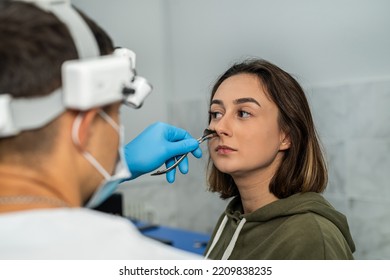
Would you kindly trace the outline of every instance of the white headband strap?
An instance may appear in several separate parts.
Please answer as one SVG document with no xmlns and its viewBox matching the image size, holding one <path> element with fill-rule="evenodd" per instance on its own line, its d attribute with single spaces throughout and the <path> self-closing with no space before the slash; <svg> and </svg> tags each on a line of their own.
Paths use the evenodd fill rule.
<svg viewBox="0 0 390 280">
<path fill-rule="evenodd" d="M 13 99 L 9 94 L 0 94 L 0 136 L 4 137 L 15 135 L 24 130 L 36 129 L 44 126 L 64 112 L 65 110 L 62 100 L 61 88 L 48 95 L 43 97 L 33 98 L 23 98 Z"/>
<path fill-rule="evenodd" d="M 85 58 L 96 57 L 100 55 L 100 51 L 95 38 L 92 32 L 89 27 L 84 20 L 80 15 L 72 6 L 69 0 L 14 0 L 19 1 L 31 3 L 46 11 L 49 11 L 53 13 L 67 26 L 77 50 L 80 59 Z"/>
</svg>

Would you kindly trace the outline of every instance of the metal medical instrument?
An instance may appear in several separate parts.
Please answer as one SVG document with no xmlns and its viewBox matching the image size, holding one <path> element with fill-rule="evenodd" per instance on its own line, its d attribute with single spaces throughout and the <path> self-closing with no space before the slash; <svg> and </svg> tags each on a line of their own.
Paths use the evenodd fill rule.
<svg viewBox="0 0 390 280">
<path fill-rule="evenodd" d="M 168 172 L 177 167 L 180 162 L 186 157 L 188 153 L 181 155 L 173 165 L 163 170 L 160 170 L 155 172 L 151 174 L 151 176 L 160 175 L 164 174 Z M 200 144 L 206 140 L 210 139 L 216 136 L 216 132 L 215 130 L 205 129 L 202 137 L 198 138 L 197 140 L 199 144 Z"/>
</svg>

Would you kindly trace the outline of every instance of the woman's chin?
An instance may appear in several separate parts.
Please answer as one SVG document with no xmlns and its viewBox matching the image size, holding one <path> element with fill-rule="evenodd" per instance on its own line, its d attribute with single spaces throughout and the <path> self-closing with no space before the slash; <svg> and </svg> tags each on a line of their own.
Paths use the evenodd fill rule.
<svg viewBox="0 0 390 280">
<path fill-rule="evenodd" d="M 231 175 L 234 174 L 239 171 L 238 169 L 230 166 L 222 165 L 224 166 L 219 166 L 215 165 L 218 170 L 223 173 Z"/>
</svg>

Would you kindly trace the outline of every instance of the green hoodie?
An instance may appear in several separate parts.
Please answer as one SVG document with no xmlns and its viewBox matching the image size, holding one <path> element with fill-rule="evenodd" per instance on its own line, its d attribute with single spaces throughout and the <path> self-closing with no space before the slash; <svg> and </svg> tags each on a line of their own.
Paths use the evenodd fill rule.
<svg viewBox="0 0 390 280">
<path fill-rule="evenodd" d="M 296 194 L 284 199 L 278 200 L 248 214 L 243 214 L 243 208 L 239 197 L 235 197 L 228 205 L 225 211 L 220 218 L 205 251 L 206 258 L 213 259 L 238 259 L 299 260 L 354 259 L 352 254 L 356 249 L 350 233 L 346 217 L 332 207 L 330 203 L 325 200 L 321 194 L 310 192 L 301 194 Z"/>
</svg>

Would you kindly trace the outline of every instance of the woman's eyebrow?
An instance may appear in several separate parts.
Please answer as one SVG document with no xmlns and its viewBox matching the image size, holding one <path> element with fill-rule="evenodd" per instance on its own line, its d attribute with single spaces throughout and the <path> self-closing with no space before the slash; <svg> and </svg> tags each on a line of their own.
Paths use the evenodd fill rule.
<svg viewBox="0 0 390 280">
<path fill-rule="evenodd" d="M 223 105 L 223 101 L 218 99 L 214 99 L 212 100 L 210 105 L 215 104 L 219 105 Z"/>
<path fill-rule="evenodd" d="M 232 103 L 236 104 L 240 104 L 249 102 L 257 104 L 260 108 L 261 107 L 260 103 L 256 100 L 255 99 L 250 97 L 245 97 L 247 98 L 241 98 L 234 100 L 234 102 Z"/>
</svg>

